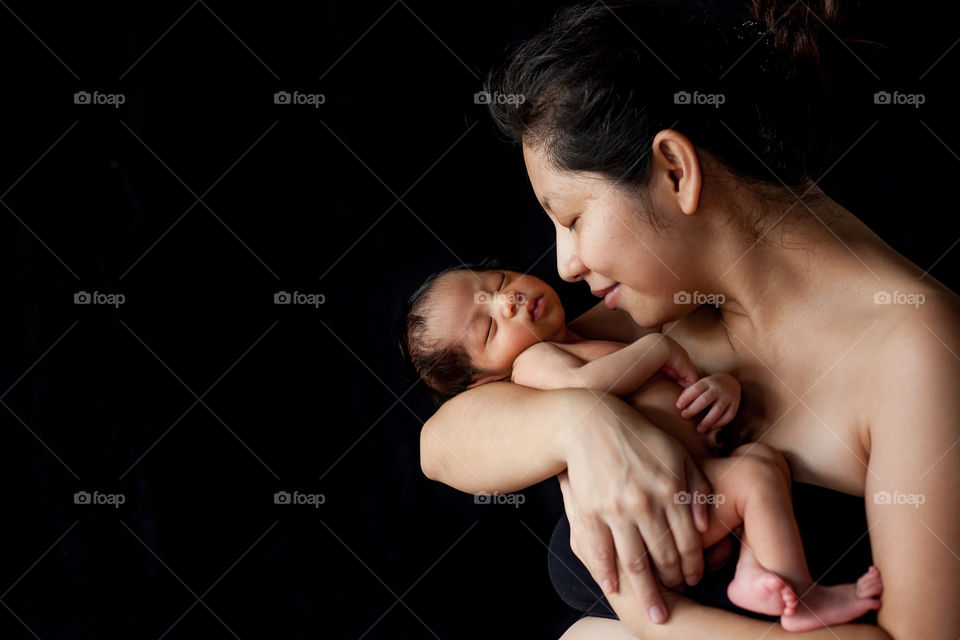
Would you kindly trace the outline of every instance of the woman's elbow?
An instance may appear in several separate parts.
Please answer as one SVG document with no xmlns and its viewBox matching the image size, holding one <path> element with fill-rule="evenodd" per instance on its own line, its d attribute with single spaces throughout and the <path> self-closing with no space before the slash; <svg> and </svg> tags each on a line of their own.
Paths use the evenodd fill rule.
<svg viewBox="0 0 960 640">
<path fill-rule="evenodd" d="M 431 421 L 429 419 L 421 429 L 420 440 L 420 455 L 421 469 L 424 475 L 428 478 L 435 481 L 440 481 L 442 464 L 441 458 L 438 452 L 437 438 L 431 425 Z"/>
</svg>

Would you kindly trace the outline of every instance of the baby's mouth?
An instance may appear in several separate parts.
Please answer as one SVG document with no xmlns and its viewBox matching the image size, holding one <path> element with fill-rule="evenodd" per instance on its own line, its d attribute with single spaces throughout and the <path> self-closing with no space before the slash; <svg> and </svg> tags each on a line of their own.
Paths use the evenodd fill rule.
<svg viewBox="0 0 960 640">
<path fill-rule="evenodd" d="M 526 305 L 526 309 L 532 320 L 535 321 L 542 315 L 546 305 L 546 299 L 543 295 L 532 298 Z"/>
</svg>

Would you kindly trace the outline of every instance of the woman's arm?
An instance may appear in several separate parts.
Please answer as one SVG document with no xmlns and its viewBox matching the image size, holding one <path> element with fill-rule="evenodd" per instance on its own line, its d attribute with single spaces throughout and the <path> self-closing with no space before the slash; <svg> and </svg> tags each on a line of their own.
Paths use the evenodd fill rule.
<svg viewBox="0 0 960 640">
<path fill-rule="evenodd" d="M 678 504 L 674 497 L 678 491 L 709 493 L 710 489 L 685 448 L 617 397 L 582 389 L 543 391 L 508 383 L 492 383 L 466 391 L 445 403 L 423 428 L 421 439 L 421 463 L 426 476 L 465 491 L 513 491 L 557 474 L 566 467 L 571 487 L 571 503 L 576 505 L 578 538 L 583 540 L 581 559 L 604 590 L 610 594 L 629 581 L 648 616 L 664 608 L 652 564 L 665 585 L 696 584 L 703 572 L 702 542 L 692 514 L 695 509 L 700 530 L 706 529 L 706 509 L 701 505 Z M 616 562 L 621 557 L 627 580 L 619 580 Z"/>
<path fill-rule="evenodd" d="M 865 496 L 874 563 L 882 571 L 884 582 L 883 606 L 878 613 L 878 623 L 898 640 L 921 638 L 956 640 L 960 635 L 960 524 L 957 506 L 960 493 L 960 388 L 960 326 L 928 319 L 914 327 L 900 327 L 896 335 L 886 339 L 889 365 L 876 373 L 874 404 L 867 438 L 870 454 Z"/>
</svg>

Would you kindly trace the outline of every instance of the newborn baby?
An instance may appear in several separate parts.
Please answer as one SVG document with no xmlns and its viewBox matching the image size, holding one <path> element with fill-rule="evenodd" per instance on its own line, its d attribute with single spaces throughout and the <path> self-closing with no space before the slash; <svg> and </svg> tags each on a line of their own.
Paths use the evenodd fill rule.
<svg viewBox="0 0 960 640">
<path fill-rule="evenodd" d="M 881 605 L 882 579 L 873 565 L 856 583 L 826 586 L 815 583 L 809 573 L 791 503 L 789 469 L 781 453 L 765 445 L 753 443 L 737 447 L 728 458 L 717 457 L 708 433 L 729 423 L 737 413 L 740 396 L 739 382 L 723 372 L 700 378 L 685 349 L 666 335 L 651 332 L 631 344 L 583 339 L 568 328 L 558 294 L 537 277 L 495 268 L 473 269 L 462 267 L 449 269 L 430 278 L 411 298 L 405 321 L 404 345 L 419 376 L 439 397 L 446 398 L 478 385 L 504 380 L 539 389 L 586 388 L 615 394 L 636 405 L 641 403 L 639 388 L 660 372 L 685 388 L 675 404 L 658 410 L 679 411 L 687 419 L 706 411 L 694 433 L 671 433 L 686 446 L 716 493 L 705 496 L 680 493 L 674 499 L 681 503 L 708 504 L 715 507 L 702 540 L 708 548 L 742 525 L 741 550 L 734 578 L 726 590 L 731 601 L 745 610 L 779 617 L 784 630 L 803 631 L 848 622 Z"/>
</svg>

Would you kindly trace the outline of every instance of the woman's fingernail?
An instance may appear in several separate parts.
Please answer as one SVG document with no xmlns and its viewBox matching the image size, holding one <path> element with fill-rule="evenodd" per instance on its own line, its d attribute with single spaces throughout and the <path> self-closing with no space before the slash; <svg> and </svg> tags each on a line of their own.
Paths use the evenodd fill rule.
<svg viewBox="0 0 960 640">
<path fill-rule="evenodd" d="M 603 579 L 601 586 L 604 593 L 612 593 L 612 581 L 609 579 Z"/>
<path fill-rule="evenodd" d="M 662 605 L 655 605 L 649 609 L 649 614 L 651 619 L 654 623 L 659 624 L 666 620 L 666 613 Z"/>
</svg>

